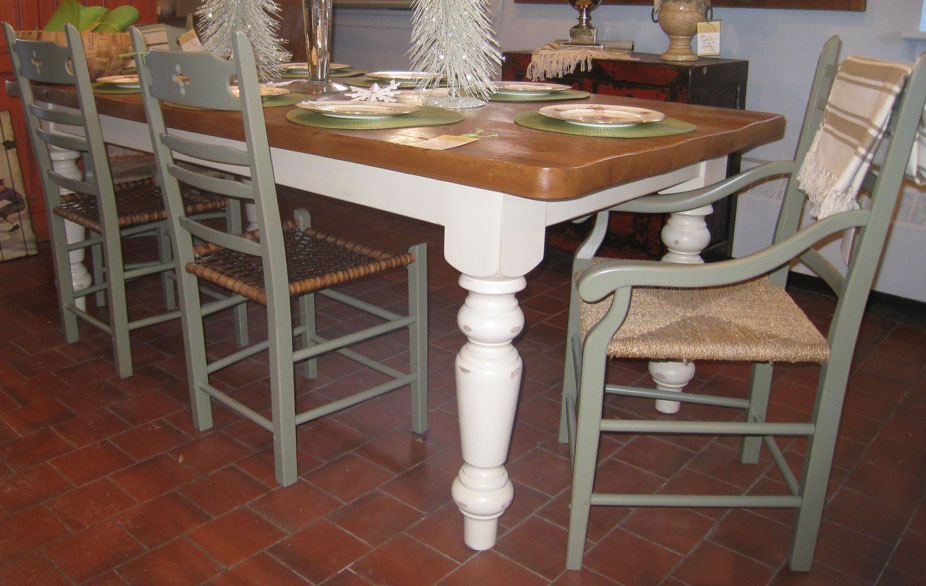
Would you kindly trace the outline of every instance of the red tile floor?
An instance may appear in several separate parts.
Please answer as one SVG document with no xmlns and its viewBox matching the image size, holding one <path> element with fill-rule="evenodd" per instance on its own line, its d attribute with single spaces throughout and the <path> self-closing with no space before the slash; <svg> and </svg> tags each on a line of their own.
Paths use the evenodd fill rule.
<svg viewBox="0 0 926 586">
<path fill-rule="evenodd" d="M 424 438 L 409 434 L 407 393 L 385 397 L 299 428 L 301 480 L 284 490 L 273 482 L 269 434 L 240 417 L 216 407 L 216 429 L 200 434 L 191 426 L 179 324 L 171 323 L 133 333 L 136 375 L 123 381 L 114 376 L 108 338 L 83 325 L 80 343 L 66 344 L 60 331 L 47 245 L 37 257 L 0 264 L 0 353 L 0 585 L 88 584 L 175 585 L 209 583 L 219 584 L 564 585 L 892 585 L 926 583 L 926 431 L 926 319 L 922 307 L 904 310 L 873 308 L 866 317 L 856 357 L 815 564 L 810 574 L 794 574 L 784 568 L 790 514 L 779 511 L 598 509 L 593 515 L 584 571 L 564 572 L 569 472 L 566 449 L 556 442 L 569 258 L 552 249 L 520 297 L 529 326 L 516 344 L 525 361 L 524 380 L 508 466 L 516 488 L 515 502 L 502 518 L 497 548 L 477 555 L 461 544 L 462 520 L 450 498 L 449 485 L 460 463 L 452 373 L 453 356 L 462 343 L 454 318 L 462 297 L 454 271 L 442 260 L 440 228 L 305 195 L 287 194 L 284 201 L 311 209 L 318 227 L 398 250 L 422 239 L 430 242 L 430 430 Z M 781 485 L 766 461 L 744 471 L 728 471 L 735 452 L 728 441 L 625 438 L 605 440 L 607 458 L 601 465 L 623 481 L 654 489 L 662 486 L 747 491 Z M 775 414 L 789 419 L 809 412 L 815 369 L 799 366 L 779 369 L 772 402 Z M 258 356 L 221 378 L 239 400 L 259 406 L 268 404 L 265 364 Z M 337 392 L 366 378 L 342 360 L 328 360 L 318 381 L 299 381 L 300 403 Z M 694 385 L 741 393 L 748 373 L 741 366 L 701 364 Z M 822 318 L 833 309 L 832 299 L 816 292 L 795 292 L 812 317 Z M 136 312 L 158 305 L 158 287 L 143 283 L 130 290 Z M 401 341 L 390 338 L 367 347 L 381 357 L 404 360 Z M 615 377 L 629 382 L 646 376 L 643 363 L 615 365 Z M 647 401 L 625 401 L 610 408 L 632 416 L 653 409 Z M 390 282 L 385 289 L 364 289 L 377 299 L 402 290 Z M 228 338 L 228 319 L 222 317 L 209 331 Z M 338 315 L 323 322 L 334 328 L 346 318 Z M 789 445 L 788 457 L 797 458 L 800 443 Z"/>
</svg>

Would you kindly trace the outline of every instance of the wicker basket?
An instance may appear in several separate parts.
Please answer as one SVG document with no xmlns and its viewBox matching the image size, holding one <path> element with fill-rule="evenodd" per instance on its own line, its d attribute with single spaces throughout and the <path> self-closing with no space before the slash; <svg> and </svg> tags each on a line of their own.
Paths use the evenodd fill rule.
<svg viewBox="0 0 926 586">
<path fill-rule="evenodd" d="M 124 69 L 134 64 L 132 58 L 120 56 L 132 52 L 130 35 L 126 33 L 81 32 L 81 38 L 83 43 L 91 80 L 95 80 L 100 77 L 118 74 Z M 27 40 L 53 41 L 62 46 L 67 47 L 67 40 L 64 32 L 55 32 L 33 30 L 17 32 L 18 37 Z"/>
</svg>

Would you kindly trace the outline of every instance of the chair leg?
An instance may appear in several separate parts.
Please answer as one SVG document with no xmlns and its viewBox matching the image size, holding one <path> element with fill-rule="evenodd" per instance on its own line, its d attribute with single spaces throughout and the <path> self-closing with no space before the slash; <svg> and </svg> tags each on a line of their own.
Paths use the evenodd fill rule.
<svg viewBox="0 0 926 586">
<path fill-rule="evenodd" d="M 750 404 L 746 414 L 746 422 L 765 421 L 773 371 L 773 365 L 769 363 L 754 363 L 752 367 L 749 398 Z M 744 436 L 741 444 L 740 459 L 743 464 L 754 464 L 758 462 L 762 441 L 762 436 Z"/>
<path fill-rule="evenodd" d="M 411 386 L 412 430 L 416 433 L 425 433 L 428 428 L 428 328 L 427 249 L 425 244 L 419 244 L 408 250 L 415 255 L 415 262 L 407 266 L 408 290 L 408 315 L 417 317 L 409 327 L 409 371 L 417 376 Z"/>
<path fill-rule="evenodd" d="M 793 529 L 791 548 L 788 559 L 790 568 L 795 571 L 809 571 L 811 567 L 825 500 L 848 376 L 848 365 L 838 368 L 839 372 L 827 372 L 835 366 L 831 363 L 823 366 L 819 387 L 817 403 L 814 408 L 814 417 L 815 433 L 808 438 L 807 453 L 804 464 L 803 477 L 802 500 Z"/>
<path fill-rule="evenodd" d="M 573 472 L 573 479 L 568 532 L 566 568 L 572 570 L 581 570 L 590 511 L 592 494 L 597 464 L 597 458 L 603 402 L 606 362 L 603 351 L 596 356 L 586 350 L 583 357 L 581 384 L 579 391 L 578 415 Z"/>
<path fill-rule="evenodd" d="M 278 483 L 284 487 L 295 483 L 298 478 L 295 409 L 294 374 L 291 315 L 288 296 L 278 300 L 268 299 L 267 307 L 271 389 L 271 404 L 275 476 Z"/>
<path fill-rule="evenodd" d="M 315 294 L 309 293 L 298 297 L 300 319 L 300 323 L 304 328 L 302 339 L 302 347 L 306 348 L 314 344 L 313 337 L 317 332 Z M 303 376 L 309 379 L 316 379 L 318 375 L 318 359 L 314 357 L 304 361 L 303 370 Z"/>
<path fill-rule="evenodd" d="M 103 283 L 106 276 L 105 268 L 102 253 L 102 244 L 91 245 L 91 257 L 93 268 L 93 283 L 96 285 Z M 104 307 L 106 303 L 105 291 L 101 290 L 94 295 L 95 301 L 97 307 Z"/>
<path fill-rule="evenodd" d="M 166 222 L 160 224 L 156 230 L 156 235 L 158 246 L 158 251 L 159 261 L 163 263 L 169 263 L 173 257 L 168 226 Z M 165 308 L 168 311 L 176 309 L 177 305 L 176 294 L 172 278 L 173 274 L 171 270 L 166 270 L 160 275 Z"/>
<path fill-rule="evenodd" d="M 48 222 L 52 247 L 55 275 L 57 286 L 58 303 L 66 340 L 70 344 L 79 340 L 78 324 L 76 315 L 68 308 L 75 305 L 75 299 L 71 271 L 70 256 L 67 246 L 67 238 L 63 219 L 52 213 L 48 213 Z"/>
<path fill-rule="evenodd" d="M 574 416 L 569 413 L 575 408 L 577 393 L 577 382 L 576 357 L 573 340 L 579 335 L 578 311 L 575 287 L 571 285 L 566 337 L 567 342 L 566 347 L 561 399 L 560 420 L 558 440 L 563 444 L 571 442 L 569 423 Z"/>
<path fill-rule="evenodd" d="M 177 282 L 179 291 L 181 308 L 181 321 L 185 347 L 185 355 L 192 414 L 195 428 L 200 431 L 208 430 L 213 424 L 211 397 L 200 388 L 209 382 L 207 367 L 206 342 L 198 279 L 181 268 L 177 274 Z"/>
<path fill-rule="evenodd" d="M 249 345 L 249 337 L 247 313 L 248 307 L 248 303 L 242 303 L 235 306 L 233 310 L 233 316 L 236 342 L 240 348 Z M 226 216 L 226 231 L 231 234 L 238 234 L 242 233 L 242 226 L 241 203 L 238 199 L 228 198 L 226 202 L 225 212 Z"/>
<path fill-rule="evenodd" d="M 115 236 L 116 242 L 107 242 L 104 236 L 103 253 L 106 276 L 106 288 L 109 306 L 110 326 L 116 368 L 119 378 L 126 378 L 132 376 L 132 368 L 130 334 L 125 287 L 124 270 L 120 237 L 118 232 Z"/>
</svg>

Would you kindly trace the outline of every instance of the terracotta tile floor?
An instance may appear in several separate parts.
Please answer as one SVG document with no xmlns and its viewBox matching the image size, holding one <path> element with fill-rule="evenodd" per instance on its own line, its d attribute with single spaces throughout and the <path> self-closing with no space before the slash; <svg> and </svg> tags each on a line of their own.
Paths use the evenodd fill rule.
<svg viewBox="0 0 926 586">
<path fill-rule="evenodd" d="M 0 351 L 0 585 L 89 584 L 175 585 L 209 583 L 228 585 L 349 584 L 557 585 L 893 585 L 926 583 L 926 431 L 926 317 L 921 309 L 870 309 L 859 342 L 815 564 L 810 575 L 794 574 L 784 568 L 790 513 L 781 511 L 597 509 L 593 512 L 585 570 L 564 572 L 569 472 L 566 450 L 556 440 L 569 258 L 552 249 L 519 296 L 530 326 L 516 344 L 525 361 L 524 381 L 508 467 L 516 487 L 516 500 L 501 521 L 498 546 L 478 555 L 461 545 L 462 520 L 450 499 L 449 484 L 460 464 L 452 370 L 453 355 L 463 342 L 454 315 L 463 297 L 453 270 L 441 259 L 441 229 L 306 195 L 287 194 L 288 206 L 303 205 L 316 215 L 316 226 L 398 250 L 423 239 L 430 243 L 430 430 L 424 438 L 408 433 L 408 393 L 388 396 L 299 429 L 301 479 L 283 490 L 273 482 L 269 435 L 252 423 L 217 407 L 215 429 L 200 434 L 191 425 L 179 324 L 171 323 L 133 333 L 136 375 L 124 381 L 114 376 L 108 338 L 83 325 L 80 344 L 66 344 L 60 331 L 47 246 L 36 257 L 0 264 L 0 313 L 4 334 Z M 605 482 L 654 488 L 665 484 L 743 492 L 782 485 L 766 461 L 744 472 L 728 471 L 736 450 L 729 441 L 661 438 L 606 438 L 602 467 L 615 473 Z M 772 410 L 780 418 L 800 417 L 811 409 L 815 368 L 783 367 L 777 372 Z M 299 381 L 299 402 L 308 403 L 369 378 L 344 360 L 326 360 L 319 381 Z M 258 356 L 221 378 L 238 400 L 259 407 L 267 406 L 265 360 Z M 693 382 L 741 394 L 748 373 L 741 366 L 704 364 Z M 814 292 L 795 292 L 811 316 L 822 321 L 833 308 L 832 299 Z M 392 337 L 366 345 L 371 353 L 400 362 L 404 359 L 401 339 Z M 158 288 L 142 283 L 129 291 L 136 311 L 158 306 Z M 615 364 L 613 378 L 631 382 L 645 377 L 645 364 Z M 608 408 L 629 416 L 653 410 L 649 401 L 623 401 Z M 392 281 L 383 288 L 360 287 L 366 295 L 395 299 L 402 288 Z M 209 332 L 228 345 L 229 319 L 213 319 Z M 347 318 L 339 314 L 323 318 L 324 327 L 336 327 Z M 253 335 L 262 333 L 260 313 L 252 311 Z M 796 460 L 804 447 L 794 441 L 786 454 Z"/>
</svg>

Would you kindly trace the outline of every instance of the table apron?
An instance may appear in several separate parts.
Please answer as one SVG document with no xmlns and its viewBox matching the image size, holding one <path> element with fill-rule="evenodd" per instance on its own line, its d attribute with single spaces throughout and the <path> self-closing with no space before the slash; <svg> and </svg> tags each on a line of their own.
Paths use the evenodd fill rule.
<svg viewBox="0 0 926 586">
<path fill-rule="evenodd" d="M 543 258 L 545 227 L 584 216 L 646 194 L 658 192 L 689 183 L 696 184 L 704 175 L 704 162 L 663 174 L 600 190 L 582 197 L 565 200 L 536 200 L 367 165 L 283 149 L 271 148 L 275 178 L 279 184 L 444 226 L 444 256 L 451 265 L 462 273 L 476 277 L 518 277 L 524 275 L 539 264 Z M 150 152 L 151 146 L 146 124 L 108 116 L 100 116 L 107 141 L 122 146 Z M 247 176 L 249 169 L 203 162 L 219 169 Z M 242 141 L 214 137 L 214 143 L 243 148 Z M 177 131 L 178 136 L 202 137 L 186 131 Z"/>
</svg>

